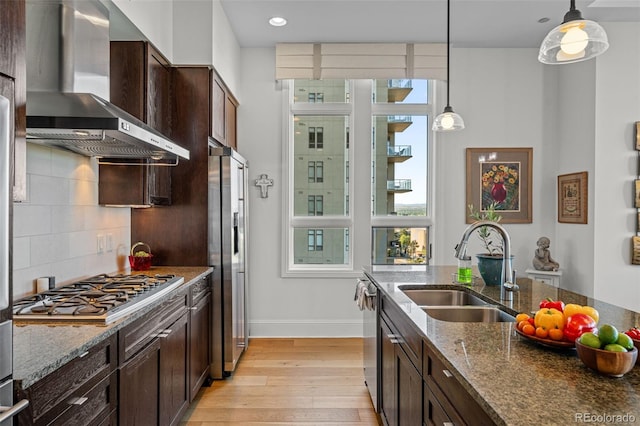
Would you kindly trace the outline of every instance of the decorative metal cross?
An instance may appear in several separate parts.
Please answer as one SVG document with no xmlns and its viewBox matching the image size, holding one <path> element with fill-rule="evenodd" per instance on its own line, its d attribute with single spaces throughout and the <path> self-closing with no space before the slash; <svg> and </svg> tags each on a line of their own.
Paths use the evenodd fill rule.
<svg viewBox="0 0 640 426">
<path fill-rule="evenodd" d="M 261 194 L 261 198 L 268 198 L 268 188 L 269 186 L 273 186 L 273 179 L 269 179 L 267 174 L 261 174 L 259 178 L 255 180 L 255 186 L 261 187 L 260 188 Z"/>
</svg>

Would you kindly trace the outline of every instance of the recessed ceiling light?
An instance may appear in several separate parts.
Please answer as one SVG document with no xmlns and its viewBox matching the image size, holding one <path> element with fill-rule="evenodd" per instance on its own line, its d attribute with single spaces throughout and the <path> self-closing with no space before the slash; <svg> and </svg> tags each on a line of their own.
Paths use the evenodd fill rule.
<svg viewBox="0 0 640 426">
<path fill-rule="evenodd" d="M 270 25 L 278 27 L 283 26 L 287 24 L 287 20 L 285 18 L 276 16 L 269 19 L 269 23 Z"/>
</svg>

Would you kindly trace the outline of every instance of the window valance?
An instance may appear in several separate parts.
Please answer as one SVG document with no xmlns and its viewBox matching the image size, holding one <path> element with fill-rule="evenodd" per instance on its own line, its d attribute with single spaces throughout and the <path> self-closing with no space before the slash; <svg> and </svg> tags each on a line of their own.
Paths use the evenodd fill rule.
<svg viewBox="0 0 640 426">
<path fill-rule="evenodd" d="M 446 80 L 446 62 L 447 49 L 445 43 L 281 43 L 276 45 L 276 79 L 382 79 L 429 79 Z"/>
</svg>

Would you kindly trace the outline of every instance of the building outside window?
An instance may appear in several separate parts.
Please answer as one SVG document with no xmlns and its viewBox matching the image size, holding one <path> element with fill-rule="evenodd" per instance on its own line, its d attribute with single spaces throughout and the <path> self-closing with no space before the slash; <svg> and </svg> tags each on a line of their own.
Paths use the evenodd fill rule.
<svg viewBox="0 0 640 426">
<path fill-rule="evenodd" d="M 309 195 L 308 198 L 308 211 L 309 209 L 308 216 L 323 216 L 323 196 L 319 195 Z"/>
<path fill-rule="evenodd" d="M 290 102 L 287 108 L 291 136 L 286 153 L 288 192 L 285 242 L 288 252 L 283 274 L 310 273 L 325 271 L 359 271 L 364 261 L 353 260 L 364 253 L 371 253 L 366 264 L 427 264 L 429 257 L 429 232 L 433 207 L 429 202 L 432 184 L 430 115 L 434 114 L 429 100 L 430 82 L 423 80 L 290 80 L 283 86 L 289 95 Z M 318 94 L 322 94 L 323 105 L 318 105 Z M 305 94 L 308 102 L 301 101 L 300 94 Z"/>
</svg>

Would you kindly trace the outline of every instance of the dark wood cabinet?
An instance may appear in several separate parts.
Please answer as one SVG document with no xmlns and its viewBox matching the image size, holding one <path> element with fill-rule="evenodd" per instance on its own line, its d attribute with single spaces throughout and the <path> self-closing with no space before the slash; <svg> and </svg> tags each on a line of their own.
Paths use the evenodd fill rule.
<svg viewBox="0 0 640 426">
<path fill-rule="evenodd" d="M 238 103 L 225 84 L 215 70 L 212 70 L 211 95 L 212 100 L 211 117 L 211 130 L 210 134 L 215 140 L 224 145 L 237 149 L 236 132 L 236 115 Z"/>
<path fill-rule="evenodd" d="M 172 205 L 165 208 L 143 209 L 134 209 L 131 213 L 131 241 L 144 241 L 154 248 L 154 265 L 176 265 L 193 266 L 209 264 L 208 254 L 208 230 L 209 205 L 208 182 L 209 138 L 211 110 L 211 68 L 206 66 L 177 66 L 172 68 L 172 85 L 174 92 L 181 95 L 175 97 L 172 107 L 174 120 L 172 132 L 173 140 L 190 151 L 190 160 L 183 162 L 172 168 Z"/>
<path fill-rule="evenodd" d="M 171 66 L 168 60 L 148 42 L 138 41 L 113 41 L 110 48 L 110 101 L 170 139 L 172 118 L 171 111 Z M 139 165 L 123 165 L 99 164 L 99 204 L 105 205 L 147 206 L 152 205 L 171 205 L 171 167 L 148 164 Z"/>
<path fill-rule="evenodd" d="M 382 298 L 380 323 L 381 357 L 381 370 L 380 374 L 381 392 L 380 412 L 382 420 L 389 426 L 406 426 L 422 424 L 423 407 L 423 384 L 421 372 L 418 370 L 422 368 L 422 358 L 421 346 L 417 353 L 409 345 L 417 336 L 417 332 L 406 329 L 405 320 L 394 311 L 386 299 Z"/>
<path fill-rule="evenodd" d="M 189 317 L 189 402 L 193 401 L 202 385 L 210 381 L 211 347 L 211 308 L 212 304 L 209 277 L 205 277 L 191 287 L 191 297 Z"/>
<path fill-rule="evenodd" d="M 159 402 L 159 425 L 177 425 L 189 405 L 188 364 L 188 317 L 185 313 L 181 318 L 172 324 L 159 335 L 160 343 L 159 378 L 158 398 Z"/>
<path fill-rule="evenodd" d="M 166 136 L 171 137 L 171 97 L 170 82 L 171 64 L 151 43 L 142 41 L 113 41 L 110 45 L 110 102 L 126 111 Z"/>
<path fill-rule="evenodd" d="M 439 357 L 429 353 L 424 358 L 424 368 L 423 366 L 425 384 L 429 390 L 429 398 L 434 399 L 447 417 L 455 424 L 482 425 L 493 425 L 494 423 L 488 415 L 472 397 L 468 392 L 445 365 Z M 427 404 L 427 394 L 425 394 L 425 404 Z"/>
<path fill-rule="evenodd" d="M 188 349 L 187 338 L 188 334 L 187 293 L 182 292 L 175 295 L 161 306 L 129 325 L 119 332 L 119 348 L 121 363 L 119 389 L 120 402 L 119 421 L 121 425 L 176 425 L 188 407 Z"/>
<path fill-rule="evenodd" d="M 26 17 L 24 0 L 4 0 L 0 9 L 0 76 L 11 80 L 11 89 L 12 111 L 14 115 L 14 129 L 12 140 L 12 174 L 13 196 L 14 201 L 26 201 L 26 195 Z"/>
<path fill-rule="evenodd" d="M 113 336 L 95 346 L 25 390 L 18 393 L 17 398 L 30 400 L 29 407 L 17 415 L 17 425 L 78 425 L 111 423 L 117 411 L 117 339 Z"/>
<path fill-rule="evenodd" d="M 120 383 L 119 395 L 120 399 L 119 424 L 123 426 L 130 425 L 158 425 L 158 417 L 159 413 L 158 404 L 158 369 L 160 354 L 160 341 L 156 339 L 124 364 L 120 369 Z"/>
</svg>

